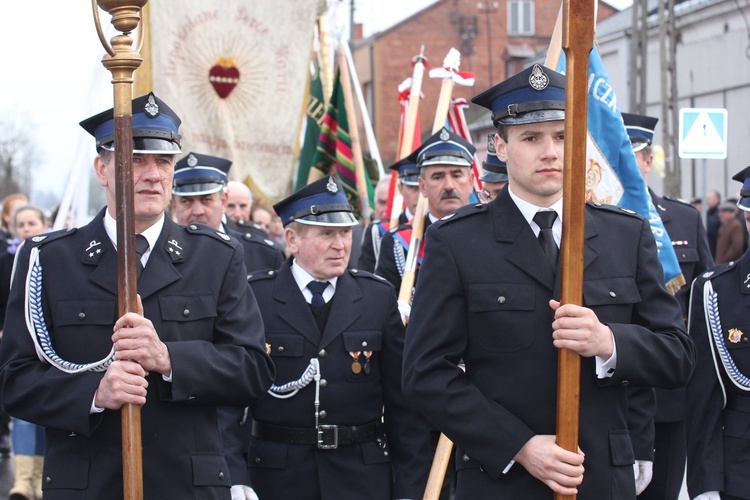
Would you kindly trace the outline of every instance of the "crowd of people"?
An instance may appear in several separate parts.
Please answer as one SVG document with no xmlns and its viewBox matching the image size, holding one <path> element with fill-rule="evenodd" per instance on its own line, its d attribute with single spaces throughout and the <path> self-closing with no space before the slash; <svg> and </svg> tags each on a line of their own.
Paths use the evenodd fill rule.
<svg viewBox="0 0 750 500">
<path fill-rule="evenodd" d="M 743 313 L 750 296 L 750 255 L 747 251 L 750 203 L 750 167 L 734 176 L 742 185 L 739 198 L 722 201 L 715 191 L 706 196 L 707 220 L 690 204 L 647 190 L 670 238 L 686 284 L 674 294 L 667 289 L 649 221 L 631 211 L 599 203 L 586 203 L 582 304 L 560 303 L 565 76 L 537 64 L 477 95 L 472 102 L 489 110 L 494 124 L 480 178 L 484 189 L 473 194 L 473 144 L 443 127 L 392 167 L 404 205 L 395 225 L 387 215 L 388 182 L 376 185 L 376 216 L 366 227 L 355 218 L 339 180 L 328 174 L 271 206 L 261 206 L 244 183 L 230 180 L 231 160 L 180 148 L 180 117 L 153 93 L 132 100 L 135 253 L 139 310 L 122 312 L 118 306 L 118 225 L 112 108 L 80 122 L 96 141 L 95 173 L 108 204 L 85 226 L 50 233 L 44 213 L 18 194 L 2 200 L 0 387 L 2 408 L 10 417 L 0 429 L 11 429 L 15 476 L 11 499 L 122 498 L 121 410 L 125 404 L 140 406 L 144 497 L 212 499 L 413 499 L 422 497 L 441 432 L 455 444 L 441 499 L 550 499 L 555 495 L 576 495 L 582 500 L 677 499 L 686 472 L 691 499 L 750 499 L 747 475 L 750 413 L 750 360 L 746 354 L 750 329 Z M 578 450 L 560 447 L 555 434 L 559 348 L 581 355 Z M 647 187 L 656 118 L 622 113 L 638 166 Z M 409 249 L 420 198 L 427 206 L 419 249 Z M 412 254 L 418 276 L 409 301 L 398 300 Z"/>
</svg>

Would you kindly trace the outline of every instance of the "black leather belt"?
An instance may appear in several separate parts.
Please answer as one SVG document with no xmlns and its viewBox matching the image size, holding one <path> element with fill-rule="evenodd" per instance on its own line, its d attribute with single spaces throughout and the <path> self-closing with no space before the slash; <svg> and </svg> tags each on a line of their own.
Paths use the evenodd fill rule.
<svg viewBox="0 0 750 500">
<path fill-rule="evenodd" d="M 730 395 L 727 404 L 727 408 L 737 411 L 746 413 L 750 413 L 750 397 L 748 397 L 737 395 Z"/>
<path fill-rule="evenodd" d="M 315 445 L 321 449 L 335 449 L 339 446 L 372 441 L 378 439 L 380 423 L 375 422 L 358 426 L 318 425 L 318 428 L 298 428 L 278 426 L 253 420 L 252 422 L 251 435 L 255 438 L 277 442 L 302 445 Z"/>
</svg>

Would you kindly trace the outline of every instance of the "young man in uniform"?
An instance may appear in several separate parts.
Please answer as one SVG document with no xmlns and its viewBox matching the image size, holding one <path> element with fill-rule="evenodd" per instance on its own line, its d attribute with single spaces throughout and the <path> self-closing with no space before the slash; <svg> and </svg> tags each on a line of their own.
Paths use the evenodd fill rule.
<svg viewBox="0 0 750 500">
<path fill-rule="evenodd" d="M 560 304 L 559 242 L 562 232 L 562 211 L 565 76 L 535 65 L 475 97 L 472 102 L 490 109 L 497 129 L 496 148 L 499 160 L 507 162 L 509 184 L 491 203 L 466 206 L 428 228 L 428 249 L 419 275 L 407 333 L 404 360 L 404 392 L 421 412 L 456 445 L 456 499 L 550 500 L 554 494 L 577 495 L 580 500 L 631 500 L 635 497 L 634 458 L 627 427 L 627 385 L 677 387 L 685 383 L 692 369 L 693 345 L 686 334 L 678 304 L 664 286 L 654 239 L 647 220 L 617 207 L 588 204 L 585 211 L 585 231 L 583 305 Z M 579 451 L 568 451 L 555 444 L 558 352 L 562 347 L 581 354 Z"/>
</svg>

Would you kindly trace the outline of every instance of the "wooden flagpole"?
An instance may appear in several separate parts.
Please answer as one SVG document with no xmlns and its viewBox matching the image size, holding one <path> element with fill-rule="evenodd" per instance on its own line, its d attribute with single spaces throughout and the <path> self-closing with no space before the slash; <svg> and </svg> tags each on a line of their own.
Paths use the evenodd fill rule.
<svg viewBox="0 0 750 500">
<path fill-rule="evenodd" d="M 134 192 L 132 165 L 133 158 L 132 119 L 132 96 L 133 74 L 142 61 L 138 51 L 133 49 L 130 33 L 138 27 L 140 20 L 140 12 L 148 0 L 92 0 L 92 7 L 98 35 L 107 53 L 101 62 L 112 74 L 114 101 L 115 156 L 116 168 L 115 189 L 117 233 L 117 249 L 118 299 L 119 315 L 138 310 L 133 196 Z M 123 494 L 125 500 L 139 500 L 143 499 L 141 420 L 140 406 L 127 404 L 121 408 L 122 424 Z M 99 7 L 112 16 L 112 25 L 123 34 L 113 37 L 111 45 L 105 40 L 99 20 L 97 2 Z"/>
<path fill-rule="evenodd" d="M 563 184 L 563 228 L 561 246 L 561 303 L 582 305 L 583 293 L 583 263 L 585 224 L 585 167 L 586 163 L 588 80 L 589 54 L 593 47 L 594 14 L 595 10 L 594 0 L 563 0 L 563 19 L 562 46 L 566 55 L 566 75 Z M 561 349 L 558 354 L 557 426 L 556 430 L 557 444 L 567 450 L 576 452 L 578 448 L 580 384 L 580 355 L 573 350 Z M 555 500 L 574 499 L 576 495 L 564 495 L 555 493 Z"/>
<path fill-rule="evenodd" d="M 400 160 L 411 154 L 413 147 L 413 138 L 417 119 L 423 79 L 426 61 L 424 54 L 424 45 L 420 49 L 420 54 L 413 58 L 414 64 L 406 120 L 403 128 L 400 147 L 397 159 Z M 397 199 L 402 200 L 399 191 L 398 182 L 394 182 L 394 198 L 390 218 L 390 223 L 389 227 L 393 228 L 398 226 L 398 219 L 401 209 L 402 202 L 396 203 Z M 391 176 L 397 176 L 398 172 L 392 171 Z"/>
<path fill-rule="evenodd" d="M 413 225 L 411 242 L 406 262 L 406 266 L 398 299 L 410 304 L 415 275 L 417 258 L 424 231 L 424 221 L 427 211 L 427 199 L 420 193 Z M 453 443 L 445 434 L 441 433 L 438 442 L 428 478 L 423 500 L 438 500 L 441 491 L 453 447 Z M 432 129 L 433 134 L 440 130 L 444 125 L 450 108 L 454 82 L 450 76 L 443 80 L 440 94 Z M 459 61 L 446 61 L 443 66 L 450 68 L 458 68 Z M 458 52 L 449 52 L 449 55 L 456 54 Z"/>
<path fill-rule="evenodd" d="M 419 251 L 424 233 L 424 222 L 428 209 L 427 199 L 420 193 L 412 224 L 412 230 L 409 250 L 407 254 L 404 273 L 398 297 L 399 301 L 410 304 L 412 292 L 414 285 Z M 433 124 L 432 135 L 445 126 L 451 101 L 454 82 L 451 76 L 443 79 Z M 447 61 L 443 62 L 446 67 L 455 68 L 459 67 L 459 61 Z M 405 131 L 404 142 L 408 141 L 410 136 L 413 136 L 413 129 L 409 132 L 407 122 L 407 130 Z M 452 49 L 448 56 L 455 56 L 460 60 L 460 54 Z M 411 103 L 409 112 L 411 113 Z M 404 151 L 402 142 L 402 152 Z M 407 154 L 411 153 L 411 148 Z M 414 92 L 414 86 L 411 91 Z"/>
</svg>

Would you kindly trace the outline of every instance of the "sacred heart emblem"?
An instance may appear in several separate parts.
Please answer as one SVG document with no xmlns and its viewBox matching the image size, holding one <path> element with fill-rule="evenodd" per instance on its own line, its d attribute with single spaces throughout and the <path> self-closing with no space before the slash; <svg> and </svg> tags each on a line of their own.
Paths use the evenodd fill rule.
<svg viewBox="0 0 750 500">
<path fill-rule="evenodd" d="M 231 59 L 220 58 L 214 66 L 209 70 L 209 80 L 215 91 L 220 98 L 224 99 L 228 97 L 240 81 L 240 72 Z"/>
</svg>

